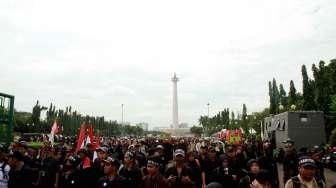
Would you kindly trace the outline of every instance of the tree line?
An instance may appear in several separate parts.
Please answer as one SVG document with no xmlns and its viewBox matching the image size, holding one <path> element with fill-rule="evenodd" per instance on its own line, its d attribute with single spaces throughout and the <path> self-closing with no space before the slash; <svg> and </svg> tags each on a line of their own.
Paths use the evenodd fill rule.
<svg viewBox="0 0 336 188">
<path fill-rule="evenodd" d="M 86 122 L 87 125 L 92 124 L 94 125 L 94 132 L 100 136 L 112 136 L 129 135 L 136 136 L 143 135 L 144 131 L 141 127 L 137 126 L 132 126 L 128 124 L 120 124 L 116 121 L 109 120 L 105 120 L 104 116 L 98 117 L 83 115 L 74 110 L 69 106 L 64 109 L 56 109 L 56 107 L 52 102 L 49 107 L 41 106 L 38 100 L 33 108 L 32 112 L 21 112 L 15 111 L 14 120 L 15 120 L 14 129 L 15 132 L 26 133 L 31 133 L 35 132 L 40 133 L 49 133 L 51 129 L 52 123 L 56 120 L 59 126 L 61 134 L 66 135 L 74 135 L 78 134 L 80 127 L 83 122 Z M 41 113 L 46 110 L 46 118 L 41 121 Z"/>
<path fill-rule="evenodd" d="M 251 131 L 255 131 L 260 134 L 260 124 L 265 117 L 269 115 L 269 111 L 267 107 L 262 112 L 254 112 L 250 114 L 247 113 L 247 106 L 243 103 L 241 113 L 236 114 L 228 108 L 225 108 L 212 117 L 204 116 L 200 116 L 198 122 L 201 127 L 195 126 L 191 128 L 191 132 L 197 135 L 199 135 L 203 133 L 208 136 L 212 135 L 217 132 L 221 131 L 223 129 L 231 129 L 242 128 L 245 134 L 250 135 Z"/>
</svg>

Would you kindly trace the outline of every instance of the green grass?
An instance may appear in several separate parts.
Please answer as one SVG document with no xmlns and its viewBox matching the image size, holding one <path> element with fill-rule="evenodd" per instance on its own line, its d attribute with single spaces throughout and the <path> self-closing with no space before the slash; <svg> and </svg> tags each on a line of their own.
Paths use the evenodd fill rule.
<svg viewBox="0 0 336 188">
<path fill-rule="evenodd" d="M 43 142 L 29 142 L 28 141 L 27 146 L 30 147 L 34 148 L 39 149 L 43 147 Z"/>
</svg>

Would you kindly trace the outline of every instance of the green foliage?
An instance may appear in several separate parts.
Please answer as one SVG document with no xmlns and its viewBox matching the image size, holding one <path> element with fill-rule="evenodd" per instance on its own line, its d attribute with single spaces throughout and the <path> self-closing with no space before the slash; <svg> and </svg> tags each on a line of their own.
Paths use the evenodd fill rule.
<svg viewBox="0 0 336 188">
<path fill-rule="evenodd" d="M 330 111 L 335 112 L 336 112 L 336 95 L 334 95 L 331 97 L 331 101 L 332 101 L 330 105 Z"/>
<path fill-rule="evenodd" d="M 329 144 L 332 146 L 336 146 L 336 128 L 334 128 L 331 132 L 329 140 Z"/>
<path fill-rule="evenodd" d="M 230 112 L 228 108 L 225 109 L 214 116 L 210 118 L 207 116 L 201 116 L 199 119 L 199 126 L 200 124 L 203 128 L 206 135 L 211 135 L 225 128 L 229 128 L 231 127 L 230 120 Z"/>
<path fill-rule="evenodd" d="M 275 114 L 279 113 L 279 106 L 281 102 L 280 99 L 280 94 L 275 78 L 273 78 L 273 82 L 269 81 L 269 89 L 270 105 L 270 112 L 271 114 Z"/>
<path fill-rule="evenodd" d="M 282 83 L 281 85 L 280 83 L 279 87 L 279 91 L 280 103 L 282 105 L 283 109 L 279 109 L 280 112 L 286 111 L 288 108 L 288 98 L 285 90 Z"/>
<path fill-rule="evenodd" d="M 84 116 L 80 114 L 76 111 L 72 111 L 72 107 L 70 106 L 65 108 L 65 110 L 61 109 L 56 109 L 55 105 L 51 103 L 48 109 L 45 107 L 39 105 L 39 102 L 37 102 L 33 109 L 33 113 L 25 112 L 15 112 L 15 122 L 14 131 L 24 133 L 36 132 L 43 133 L 49 133 L 51 129 L 52 123 L 56 120 L 60 128 L 60 132 L 64 135 L 74 135 L 78 134 L 81 124 L 85 121 L 87 126 L 92 123 L 94 126 L 94 131 L 97 135 L 102 136 L 109 136 L 128 135 L 137 136 L 145 134 L 141 127 L 128 125 L 121 125 L 114 121 L 107 121 L 102 117 Z M 46 116 L 46 120 L 40 120 L 41 111 L 47 109 Z"/>
<path fill-rule="evenodd" d="M 240 123 L 240 127 L 242 127 L 245 133 L 248 133 L 249 128 L 248 125 L 248 121 L 247 108 L 245 104 L 243 104 L 242 115 L 242 119 Z"/>
<path fill-rule="evenodd" d="M 35 106 L 33 107 L 32 116 L 31 116 L 33 124 L 36 125 L 38 125 L 40 121 L 41 111 L 42 113 L 42 111 L 47 109 L 46 107 L 42 106 L 39 105 L 39 101 L 37 99 L 37 102 Z"/>
<path fill-rule="evenodd" d="M 194 126 L 190 128 L 190 132 L 196 136 L 201 136 L 203 133 L 203 128 L 198 126 Z"/>
<path fill-rule="evenodd" d="M 314 99 L 315 99 L 314 92 L 314 81 L 309 79 L 307 72 L 306 67 L 305 65 L 302 65 L 302 71 L 301 69 L 302 74 L 303 84 L 303 100 L 302 109 L 305 110 L 315 110 L 316 108 L 315 102 Z"/>
<path fill-rule="evenodd" d="M 291 109 L 292 104 L 293 105 L 297 105 L 297 92 L 293 81 L 291 79 L 290 84 L 290 90 L 288 96 L 288 104 Z"/>
<path fill-rule="evenodd" d="M 326 64 L 322 61 L 320 61 L 318 68 L 314 63 L 312 67 L 315 82 L 316 90 L 315 89 L 316 97 L 317 110 L 320 110 L 326 113 L 330 112 L 329 111 L 329 106 L 331 102 L 331 80 L 330 75 L 329 68 L 324 65 Z"/>
</svg>

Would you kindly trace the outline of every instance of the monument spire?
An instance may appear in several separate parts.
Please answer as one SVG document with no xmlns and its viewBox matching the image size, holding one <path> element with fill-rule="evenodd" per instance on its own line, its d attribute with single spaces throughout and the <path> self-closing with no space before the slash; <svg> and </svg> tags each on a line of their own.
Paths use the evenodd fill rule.
<svg viewBox="0 0 336 188">
<path fill-rule="evenodd" d="M 174 73 L 174 75 L 171 80 L 172 80 L 173 84 L 173 109 L 172 113 L 173 117 L 172 122 L 172 127 L 170 128 L 179 128 L 178 117 L 178 106 L 177 89 L 177 83 L 179 80 L 179 79 L 176 75 L 176 73 Z"/>
</svg>

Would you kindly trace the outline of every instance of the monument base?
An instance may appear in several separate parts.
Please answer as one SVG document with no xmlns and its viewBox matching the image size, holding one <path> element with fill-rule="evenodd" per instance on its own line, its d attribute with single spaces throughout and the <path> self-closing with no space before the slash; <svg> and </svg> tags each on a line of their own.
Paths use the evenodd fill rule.
<svg viewBox="0 0 336 188">
<path fill-rule="evenodd" d="M 190 131 L 190 128 L 161 128 L 160 131 L 170 134 L 171 136 L 182 137 L 191 137 L 193 136 Z"/>
</svg>

